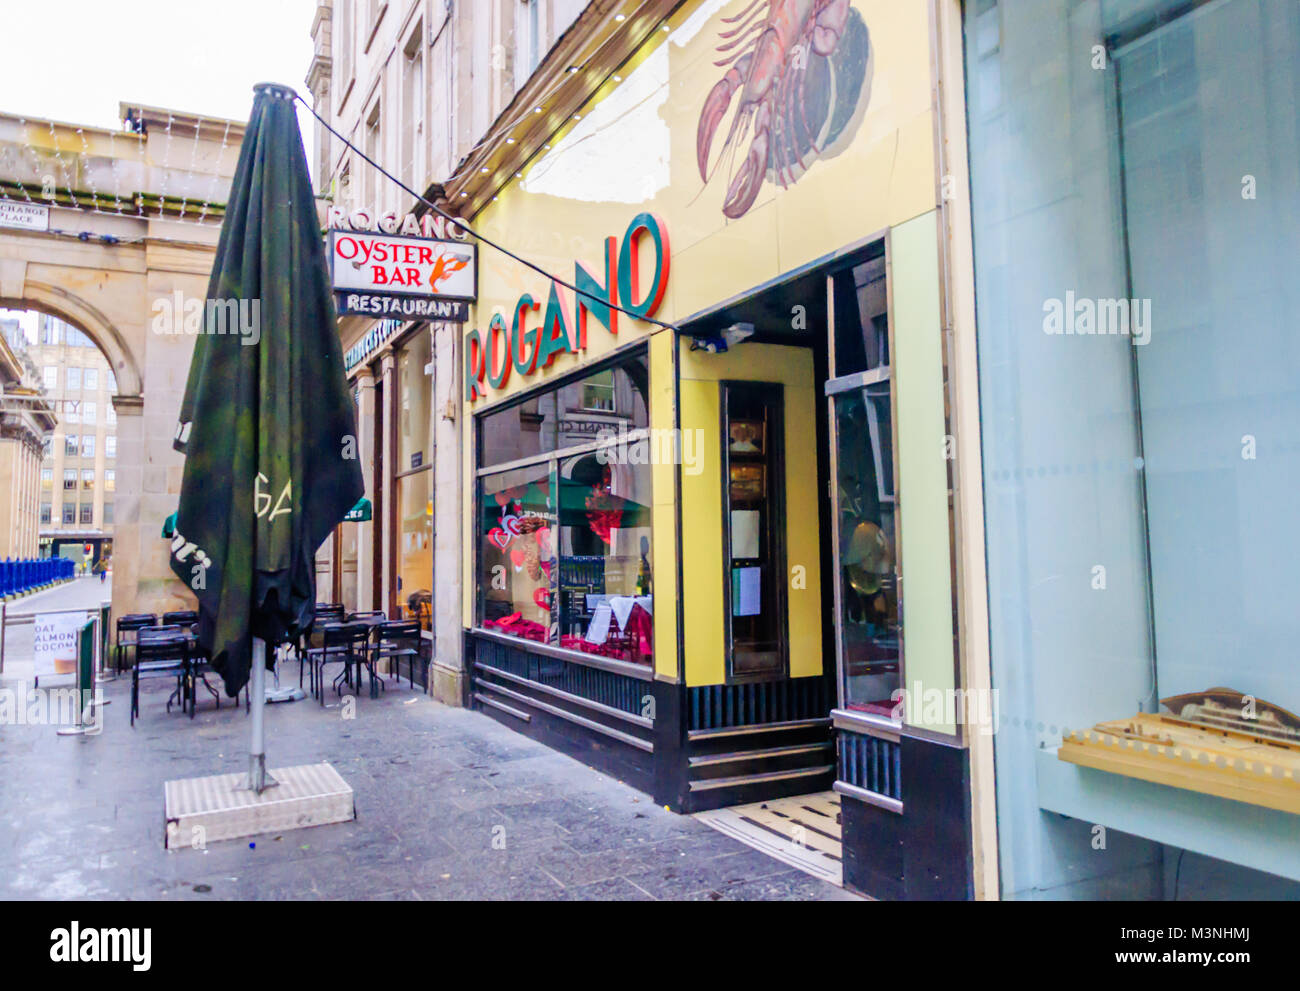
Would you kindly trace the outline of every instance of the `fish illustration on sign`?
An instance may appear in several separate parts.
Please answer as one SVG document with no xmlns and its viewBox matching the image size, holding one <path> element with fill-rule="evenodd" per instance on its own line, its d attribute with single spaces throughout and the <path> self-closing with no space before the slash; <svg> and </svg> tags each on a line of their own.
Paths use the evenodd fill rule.
<svg viewBox="0 0 1300 991">
<path fill-rule="evenodd" d="M 697 129 L 697 162 L 706 185 L 724 161 L 731 176 L 722 212 L 732 220 L 744 216 L 753 205 L 765 180 L 786 189 L 798 181 L 817 160 L 832 158 L 846 149 L 860 125 L 869 103 L 873 70 L 873 51 L 868 27 L 849 0 L 753 0 L 739 13 L 721 20 L 715 65 L 727 69 L 706 98 Z M 734 100 L 736 105 L 728 133 L 716 160 L 709 166 L 714 139 Z M 730 166 L 746 139 L 742 163 L 733 171 Z"/>
<path fill-rule="evenodd" d="M 466 268 L 472 260 L 472 256 L 452 253 L 444 253 L 437 258 L 429 278 L 430 287 L 435 293 L 439 291 L 439 284 L 449 278 L 453 274 Z"/>
</svg>

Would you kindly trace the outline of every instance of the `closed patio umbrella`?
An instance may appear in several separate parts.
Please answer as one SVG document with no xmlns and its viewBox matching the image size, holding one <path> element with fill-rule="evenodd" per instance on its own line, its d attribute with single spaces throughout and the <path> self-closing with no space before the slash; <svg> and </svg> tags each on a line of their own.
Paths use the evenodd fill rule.
<svg viewBox="0 0 1300 991">
<path fill-rule="evenodd" d="M 322 238 L 291 89 L 259 83 L 233 181 L 209 286 L 204 331 L 196 343 L 174 445 L 187 455 L 170 556 L 173 571 L 194 590 L 199 602 L 198 638 L 232 698 L 252 679 L 254 747 L 249 777 L 260 792 L 266 763 L 260 738 L 266 643 L 279 644 L 295 636 L 313 620 L 316 550 L 363 493 L 353 404 L 345 376 Z"/>
</svg>

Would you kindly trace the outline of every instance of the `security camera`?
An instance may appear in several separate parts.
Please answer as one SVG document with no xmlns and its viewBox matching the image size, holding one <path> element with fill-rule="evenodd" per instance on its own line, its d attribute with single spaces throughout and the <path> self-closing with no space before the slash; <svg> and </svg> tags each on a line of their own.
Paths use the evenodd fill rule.
<svg viewBox="0 0 1300 991">
<path fill-rule="evenodd" d="M 734 346 L 753 336 L 756 327 L 751 323 L 736 323 L 724 329 L 720 336 L 698 337 L 692 345 L 691 350 L 705 350 L 712 354 L 724 353 Z"/>
</svg>

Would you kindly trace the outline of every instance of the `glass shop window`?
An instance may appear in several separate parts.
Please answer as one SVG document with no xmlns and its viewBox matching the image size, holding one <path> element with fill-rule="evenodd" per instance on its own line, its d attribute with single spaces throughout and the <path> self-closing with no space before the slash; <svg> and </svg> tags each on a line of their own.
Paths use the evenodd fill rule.
<svg viewBox="0 0 1300 991">
<path fill-rule="evenodd" d="M 648 665 L 652 657 L 651 470 L 646 457 L 613 458 L 603 449 L 561 460 L 558 479 L 560 536 L 559 569 L 560 643 L 562 647 Z"/>
<path fill-rule="evenodd" d="M 433 524 L 433 456 L 430 423 L 432 404 L 431 378 L 426 370 L 431 362 L 431 330 L 422 327 L 412 335 L 400 350 L 397 361 L 398 383 L 398 448 L 394 482 L 398 515 L 397 597 L 404 618 L 420 620 L 423 629 L 432 630 Z"/>
<path fill-rule="evenodd" d="M 477 518 L 479 624 L 486 629 L 572 651 L 638 664 L 651 664 L 653 610 L 650 451 L 644 435 L 627 435 L 648 425 L 648 369 L 644 352 L 480 419 L 480 459 Z M 525 439 L 511 438 L 510 431 L 526 431 Z"/>
<path fill-rule="evenodd" d="M 784 595 L 784 534 L 782 442 L 783 387 L 777 383 L 723 383 L 726 453 L 726 525 L 727 577 L 724 587 L 728 605 L 727 614 L 729 677 L 734 680 L 780 677 L 785 671 L 787 635 Z"/>
<path fill-rule="evenodd" d="M 552 606 L 551 585 L 556 563 L 553 542 L 554 520 L 550 462 L 484 477 L 480 486 L 479 527 L 479 589 L 483 627 L 538 643 L 550 643 Z"/>
</svg>

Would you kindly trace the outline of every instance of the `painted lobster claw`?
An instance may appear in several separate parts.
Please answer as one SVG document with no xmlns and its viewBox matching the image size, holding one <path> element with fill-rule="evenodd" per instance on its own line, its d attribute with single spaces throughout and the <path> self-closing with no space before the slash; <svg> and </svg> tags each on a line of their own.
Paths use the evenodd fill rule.
<svg viewBox="0 0 1300 991">
<path fill-rule="evenodd" d="M 715 135 L 735 95 L 743 86 L 752 59 L 752 55 L 746 54 L 712 87 L 700 116 L 697 132 L 697 160 L 701 178 L 707 182 L 709 155 Z"/>
<path fill-rule="evenodd" d="M 729 186 L 723 206 L 724 215 L 732 219 L 737 219 L 745 215 L 758 197 L 768 168 L 769 148 L 770 110 L 766 104 L 759 107 L 755 117 L 753 138 L 743 163 Z"/>
</svg>

